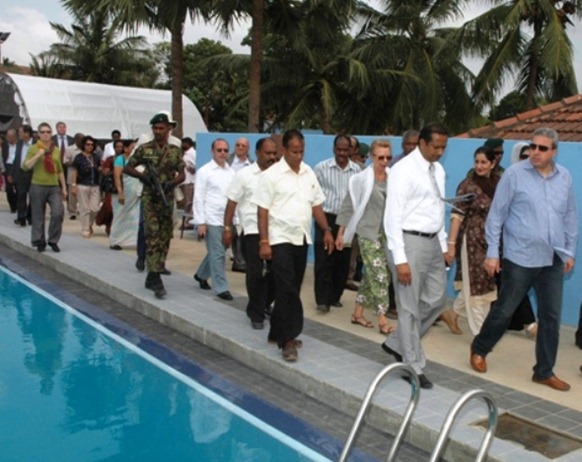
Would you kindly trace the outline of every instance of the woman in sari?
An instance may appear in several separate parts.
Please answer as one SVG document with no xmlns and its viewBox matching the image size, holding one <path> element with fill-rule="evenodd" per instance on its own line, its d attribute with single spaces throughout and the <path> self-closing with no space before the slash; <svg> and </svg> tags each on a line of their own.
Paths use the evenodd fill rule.
<svg viewBox="0 0 582 462">
<path fill-rule="evenodd" d="M 456 267 L 455 288 L 460 291 L 453 305 L 454 313 L 448 312 L 453 316 L 466 315 L 470 329 L 474 336 L 478 334 L 490 308 L 491 302 L 497 299 L 497 293 L 495 278 L 487 275 L 484 266 L 487 248 L 485 237 L 485 223 L 499 178 L 493 171 L 495 164 L 495 154 L 491 148 L 481 147 L 474 152 L 474 171 L 458 185 L 457 195 L 475 194 L 474 198 L 471 202 L 457 203 L 451 215 L 451 221 L 448 244 L 448 253 L 456 258 L 457 263 Z"/>
<path fill-rule="evenodd" d="M 123 153 L 115 157 L 113 168 L 114 181 L 117 192 L 116 197 L 113 197 L 112 203 L 113 207 L 113 220 L 109 237 L 111 249 L 120 250 L 124 247 L 132 247 L 136 245 L 139 220 L 139 210 L 141 187 L 140 181 L 135 178 L 123 174 L 123 170 L 128 160 L 132 153 L 135 144 L 134 140 L 125 140 L 123 143 Z"/>
</svg>

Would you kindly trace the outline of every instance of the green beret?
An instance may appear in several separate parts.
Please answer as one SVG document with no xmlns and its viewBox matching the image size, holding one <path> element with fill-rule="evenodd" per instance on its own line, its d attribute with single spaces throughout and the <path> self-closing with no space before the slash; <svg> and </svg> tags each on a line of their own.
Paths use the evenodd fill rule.
<svg viewBox="0 0 582 462">
<path fill-rule="evenodd" d="M 153 125 L 159 123 L 165 123 L 173 126 L 174 128 L 177 124 L 175 120 L 170 120 L 169 113 L 165 111 L 164 111 L 154 115 L 150 121 L 150 125 Z"/>
<path fill-rule="evenodd" d="M 490 148 L 494 149 L 502 146 L 504 142 L 505 141 L 501 138 L 489 138 L 484 144 L 484 146 Z"/>
</svg>

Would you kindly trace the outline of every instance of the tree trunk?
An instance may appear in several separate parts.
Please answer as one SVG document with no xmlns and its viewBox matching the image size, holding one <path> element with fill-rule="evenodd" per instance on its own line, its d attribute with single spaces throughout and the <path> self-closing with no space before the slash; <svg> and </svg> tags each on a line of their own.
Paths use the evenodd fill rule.
<svg viewBox="0 0 582 462">
<path fill-rule="evenodd" d="M 260 126 L 261 84 L 261 74 L 262 44 L 264 9 L 264 0 L 253 0 L 251 43 L 251 53 L 249 77 L 248 119 L 248 133 L 257 133 L 262 131 Z"/>
<path fill-rule="evenodd" d="M 539 21 L 534 21 L 533 27 L 534 29 L 534 37 L 532 41 L 533 46 L 530 65 L 527 79 L 527 83 L 525 91 L 525 110 L 532 110 L 535 106 L 536 83 L 538 78 L 539 68 L 539 38 L 542 33 L 542 26 Z"/>
<path fill-rule="evenodd" d="M 171 30 L 171 48 L 172 70 L 172 115 L 177 124 L 172 134 L 180 139 L 183 135 L 183 107 L 182 103 L 183 83 L 183 22 L 176 21 Z M 189 137 L 195 134 L 188 134 Z"/>
</svg>

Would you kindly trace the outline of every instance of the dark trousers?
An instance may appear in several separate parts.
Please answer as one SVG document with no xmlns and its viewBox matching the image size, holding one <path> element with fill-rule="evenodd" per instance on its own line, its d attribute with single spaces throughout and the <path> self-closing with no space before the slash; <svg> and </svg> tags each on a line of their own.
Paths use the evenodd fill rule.
<svg viewBox="0 0 582 462">
<path fill-rule="evenodd" d="M 329 306 L 340 301 L 348 276 L 350 269 L 351 248 L 345 248 L 341 251 L 335 250 L 329 255 L 324 246 L 323 233 L 319 226 L 316 226 L 315 232 L 314 249 L 315 262 L 314 263 L 314 288 L 316 304 Z M 332 233 L 335 241 L 339 227 L 335 222 L 338 215 L 326 213 L 328 224 L 332 229 Z"/>
<path fill-rule="evenodd" d="M 272 268 L 275 284 L 275 304 L 270 322 L 271 326 L 269 334 L 269 340 L 275 340 L 281 349 L 287 341 L 293 340 L 299 336 L 303 327 L 303 308 L 300 296 L 301 287 L 306 267 L 308 246 L 305 242 L 304 245 L 298 246 L 290 244 L 278 244 L 272 246 Z"/>
<path fill-rule="evenodd" d="M 575 344 L 580 348 L 582 348 L 582 303 L 580 306 L 580 310 L 578 328 L 575 334 Z"/>
<path fill-rule="evenodd" d="M 243 233 L 239 234 L 235 226 L 232 227 L 232 238 L 231 247 L 233 258 L 232 271 L 245 271 L 246 265 L 245 261 L 245 257 L 243 249 Z"/>
<path fill-rule="evenodd" d="M 17 211 L 17 198 L 16 185 L 14 181 L 8 182 L 8 176 L 4 174 L 4 180 L 7 200 L 11 211 L 13 213 Z M 7 164 L 6 169 L 7 171 L 11 170 L 12 166 Z"/>
<path fill-rule="evenodd" d="M 502 337 L 510 323 L 515 310 L 530 288 L 535 289 L 538 305 L 539 328 L 536 338 L 536 364 L 534 368 L 534 376 L 538 379 L 543 380 L 552 376 L 557 354 L 561 313 L 564 274 L 563 269 L 563 261 L 555 254 L 552 266 L 531 268 L 523 267 L 503 258 L 501 277 L 501 287 L 498 298 L 488 315 L 479 334 L 473 339 L 472 348 L 475 353 L 484 356 L 488 354 Z"/>
<path fill-rule="evenodd" d="M 144 228 L 144 222 L 143 209 L 140 200 L 139 211 L 139 221 L 137 237 L 137 247 L 136 249 L 138 258 L 145 261 L 146 255 L 146 244 Z"/>
<path fill-rule="evenodd" d="M 46 245 L 48 237 L 48 243 L 55 244 L 59 242 L 61 236 L 64 213 L 63 199 L 61 194 L 61 190 L 59 186 L 50 186 L 32 185 L 30 191 L 30 196 L 32 216 L 31 242 L 33 246 Z M 45 229 L 45 223 L 46 209 L 47 203 L 50 209 L 50 217 L 48 231 L 48 236 L 46 236 Z"/>
<path fill-rule="evenodd" d="M 29 200 L 29 193 L 31 182 L 31 175 L 27 172 L 21 173 L 21 177 L 16 180 L 17 204 L 17 217 L 21 222 L 25 220 L 31 222 L 31 210 Z"/>
<path fill-rule="evenodd" d="M 275 298 L 275 290 L 273 273 L 270 262 L 268 264 L 268 271 L 263 275 L 263 261 L 259 256 L 259 234 L 254 234 L 246 235 L 245 233 L 242 237 L 242 248 L 246 264 L 246 272 L 245 281 L 248 298 L 248 302 L 246 310 L 247 316 L 254 322 L 263 322 L 265 318 L 265 312 Z"/>
</svg>

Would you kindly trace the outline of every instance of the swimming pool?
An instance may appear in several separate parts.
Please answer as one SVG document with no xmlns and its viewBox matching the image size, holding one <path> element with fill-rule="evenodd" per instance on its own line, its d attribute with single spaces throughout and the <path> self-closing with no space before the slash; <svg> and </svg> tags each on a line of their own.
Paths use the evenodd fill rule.
<svg viewBox="0 0 582 462">
<path fill-rule="evenodd" d="M 130 332 L 123 338 L 106 330 L 102 326 L 0 267 L 0 436 L 1 460 L 6 461 L 183 461 L 277 461 L 330 460 L 263 422 L 223 397 L 137 348 Z M 197 372 L 203 375 L 209 373 L 201 369 Z"/>
</svg>

